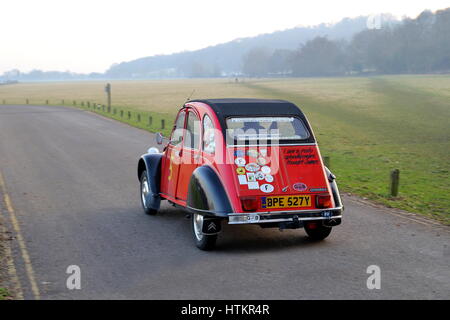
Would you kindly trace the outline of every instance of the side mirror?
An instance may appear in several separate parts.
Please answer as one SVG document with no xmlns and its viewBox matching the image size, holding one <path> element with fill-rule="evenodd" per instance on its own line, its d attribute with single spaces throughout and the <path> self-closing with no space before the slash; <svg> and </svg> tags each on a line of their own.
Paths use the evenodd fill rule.
<svg viewBox="0 0 450 320">
<path fill-rule="evenodd" d="M 157 133 L 156 134 L 156 143 L 160 145 L 163 143 L 163 139 L 164 139 L 163 135 L 159 132 Z"/>
</svg>

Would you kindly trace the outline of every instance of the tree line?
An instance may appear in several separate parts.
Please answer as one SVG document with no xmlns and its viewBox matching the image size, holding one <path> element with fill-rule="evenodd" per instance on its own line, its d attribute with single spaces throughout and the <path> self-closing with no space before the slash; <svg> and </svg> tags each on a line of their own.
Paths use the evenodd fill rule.
<svg viewBox="0 0 450 320">
<path fill-rule="evenodd" d="M 279 76 L 335 76 L 372 73 L 381 74 L 428 73 L 450 72 L 450 8 L 436 12 L 424 11 L 415 19 L 406 18 L 400 24 L 388 25 L 382 25 L 378 28 L 368 29 L 356 33 L 350 41 L 342 40 L 331 40 L 324 36 L 319 36 L 305 43 L 295 50 L 272 50 L 262 47 L 253 48 L 243 57 L 242 70 L 245 75 L 256 77 Z"/>
</svg>

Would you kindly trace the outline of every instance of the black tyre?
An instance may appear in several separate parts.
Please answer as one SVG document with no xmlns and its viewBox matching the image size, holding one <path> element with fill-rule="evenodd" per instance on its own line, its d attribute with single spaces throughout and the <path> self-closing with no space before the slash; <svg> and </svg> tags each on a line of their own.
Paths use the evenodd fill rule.
<svg viewBox="0 0 450 320">
<path fill-rule="evenodd" d="M 193 213 L 192 215 L 191 213 L 191 221 L 193 238 L 196 245 L 199 249 L 204 250 L 211 250 L 215 247 L 217 238 L 217 234 L 215 235 L 207 235 L 203 234 L 202 230 L 203 222 L 203 216 L 198 214 Z"/>
<path fill-rule="evenodd" d="M 321 222 L 312 222 L 314 223 L 309 223 L 305 224 L 304 228 L 308 236 L 313 240 L 318 241 L 322 240 L 326 238 L 330 235 L 332 228 L 332 227 L 323 226 Z"/>
<path fill-rule="evenodd" d="M 151 215 L 155 215 L 157 212 L 157 210 L 150 208 L 147 203 L 146 199 L 147 195 L 151 192 L 147 176 L 147 172 L 144 170 L 141 175 L 140 180 L 140 192 L 141 204 L 143 209 L 146 214 Z"/>
</svg>

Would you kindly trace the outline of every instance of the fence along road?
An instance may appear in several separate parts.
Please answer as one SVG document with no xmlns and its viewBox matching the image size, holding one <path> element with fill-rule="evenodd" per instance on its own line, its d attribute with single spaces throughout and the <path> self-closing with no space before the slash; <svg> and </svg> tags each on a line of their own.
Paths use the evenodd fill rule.
<svg viewBox="0 0 450 320">
<path fill-rule="evenodd" d="M 25 299 L 91 299 L 95 298 L 202 299 L 308 299 L 315 298 L 336 299 L 447 298 L 450 291 L 449 250 L 450 236 L 447 228 L 413 216 L 405 216 L 386 209 L 377 208 L 348 197 L 343 198 L 346 208 L 343 224 L 335 229 L 326 241 L 318 243 L 309 242 L 303 230 L 260 229 L 256 226 L 225 226 L 216 251 L 206 253 L 196 249 L 191 239 L 190 224 L 182 212 L 164 203 L 160 214 L 153 217 L 145 216 L 140 207 L 136 168 L 138 157 L 154 143 L 154 135 L 89 112 L 68 108 L 29 105 L 25 106 L 0 106 L 0 168 L 5 186 L 0 199 L 2 209 L 7 196 L 20 230 L 19 237 L 7 210 L 1 210 L 13 235 L 11 243 L 15 267 Z M 79 266 L 81 271 L 81 289 L 67 290 L 67 268 L 72 265 Z M 372 265 L 379 266 L 381 273 L 381 289 L 367 289 L 367 268 Z M 23 248 L 27 251 L 24 259 Z"/>
</svg>

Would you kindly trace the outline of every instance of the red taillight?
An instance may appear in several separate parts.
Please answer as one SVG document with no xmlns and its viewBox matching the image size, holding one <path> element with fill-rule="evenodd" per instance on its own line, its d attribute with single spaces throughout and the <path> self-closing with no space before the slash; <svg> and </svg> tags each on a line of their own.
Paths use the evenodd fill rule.
<svg viewBox="0 0 450 320">
<path fill-rule="evenodd" d="M 256 211 L 258 207 L 258 202 L 256 197 L 242 197 L 241 200 L 242 206 L 244 211 Z"/>
<path fill-rule="evenodd" d="M 317 195 L 316 198 L 316 207 L 319 208 L 329 208 L 333 205 L 331 203 L 331 199 L 330 195 Z"/>
</svg>

